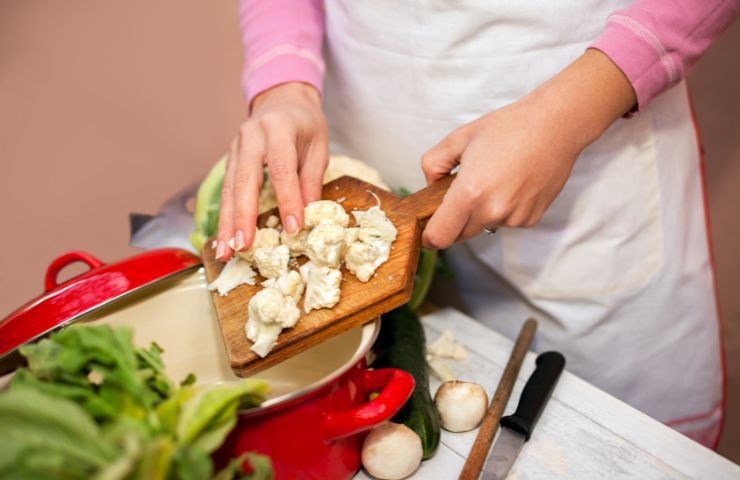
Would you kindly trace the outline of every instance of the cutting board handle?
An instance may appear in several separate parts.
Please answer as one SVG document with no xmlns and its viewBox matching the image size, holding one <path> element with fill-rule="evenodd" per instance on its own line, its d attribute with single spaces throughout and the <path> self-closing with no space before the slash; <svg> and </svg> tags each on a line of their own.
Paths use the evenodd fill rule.
<svg viewBox="0 0 740 480">
<path fill-rule="evenodd" d="M 424 188 L 403 199 L 401 203 L 403 209 L 416 216 L 416 218 L 423 222 L 429 219 L 434 213 L 441 203 L 443 198 L 456 176 L 456 174 L 451 174 Z"/>
</svg>

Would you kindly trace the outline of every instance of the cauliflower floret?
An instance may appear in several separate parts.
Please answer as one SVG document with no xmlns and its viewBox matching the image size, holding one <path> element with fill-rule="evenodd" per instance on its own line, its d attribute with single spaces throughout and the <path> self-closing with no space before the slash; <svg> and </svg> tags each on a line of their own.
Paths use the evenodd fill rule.
<svg viewBox="0 0 740 480">
<path fill-rule="evenodd" d="M 278 217 L 274 215 L 270 215 L 267 219 L 264 225 L 268 228 L 277 228 L 280 222 L 279 218 Z"/>
<path fill-rule="evenodd" d="M 378 267 L 387 260 L 390 252 L 390 242 L 379 241 L 368 243 L 358 241 L 351 244 L 348 249 L 345 258 L 345 264 L 348 270 L 354 274 L 360 281 L 367 282 L 375 272 Z"/>
<path fill-rule="evenodd" d="M 304 210 L 304 225 L 307 230 L 323 224 L 331 224 L 346 227 L 349 225 L 349 217 L 341 205 L 331 200 L 320 200 L 309 203 Z"/>
<path fill-rule="evenodd" d="M 280 243 L 280 233 L 275 228 L 262 228 L 256 230 L 254 239 L 252 245 L 245 251 L 238 253 L 241 257 L 248 261 L 253 261 L 255 251 L 261 248 L 268 247 L 277 247 Z M 232 249 L 234 248 L 233 241 L 230 240 L 229 245 Z"/>
<path fill-rule="evenodd" d="M 322 224 L 315 227 L 308 235 L 306 240 L 305 253 L 311 261 L 320 266 L 326 266 L 332 268 L 339 268 L 346 248 L 344 227 L 333 224 Z"/>
<path fill-rule="evenodd" d="M 295 269 L 277 278 L 271 278 L 260 283 L 263 287 L 276 288 L 284 295 L 286 295 L 294 299 L 297 304 L 300 299 L 304 289 L 304 283 L 299 273 Z"/>
<path fill-rule="evenodd" d="M 391 242 L 395 240 L 397 235 L 397 230 L 393 224 L 387 217 L 385 213 L 377 205 L 365 211 L 353 211 L 352 213 L 359 228 L 359 240 L 368 243 L 379 241 Z"/>
<path fill-rule="evenodd" d="M 301 276 L 306 284 L 306 290 L 304 300 L 304 311 L 307 313 L 314 309 L 327 308 L 333 308 L 339 301 L 341 293 L 340 287 L 342 279 L 342 275 L 340 270 L 316 265 L 311 262 L 307 262 L 300 269 Z"/>
<path fill-rule="evenodd" d="M 219 275 L 213 282 L 208 285 L 208 290 L 211 291 L 217 290 L 220 296 L 225 296 L 234 288 L 242 284 L 255 285 L 255 280 L 256 274 L 248 262 L 242 259 L 238 256 L 234 256 L 228 261 Z"/>
<path fill-rule="evenodd" d="M 332 155 L 325 170 L 323 180 L 324 185 L 335 179 L 345 175 L 349 175 L 387 190 L 391 190 L 382 180 L 378 171 L 363 162 L 359 160 L 344 156 Z M 275 190 L 268 176 L 264 182 L 259 197 L 259 213 L 261 214 L 270 210 L 278 206 L 277 198 Z"/>
<path fill-rule="evenodd" d="M 348 246 L 357 241 L 359 236 L 359 227 L 348 227 L 350 228 L 346 228 L 344 233 L 345 235 L 345 244 Z"/>
<path fill-rule="evenodd" d="M 280 245 L 275 247 L 266 247 L 258 248 L 254 253 L 253 257 L 260 274 L 266 278 L 276 278 L 288 272 L 288 263 L 290 259 L 289 247 L 285 245 Z"/>
<path fill-rule="evenodd" d="M 261 357 L 265 357 L 274 346 L 282 329 L 293 327 L 297 322 L 300 316 L 300 312 L 293 297 L 284 295 L 276 288 L 265 288 L 253 296 L 248 305 L 248 319 L 245 327 L 247 338 L 254 342 L 250 349 Z"/>
<path fill-rule="evenodd" d="M 290 250 L 290 255 L 293 257 L 297 257 L 304 254 L 305 248 L 306 239 L 308 235 L 308 231 L 304 230 L 301 230 L 297 233 L 293 235 L 287 233 L 284 229 L 280 234 L 280 238 L 283 244 L 288 246 Z"/>
<path fill-rule="evenodd" d="M 324 174 L 323 183 L 325 184 L 335 179 L 345 175 L 349 175 L 387 190 L 391 190 L 382 180 L 379 172 L 362 161 L 345 156 L 339 155 L 332 155 L 329 160 L 327 167 Z"/>
<path fill-rule="evenodd" d="M 436 340 L 427 345 L 427 353 L 432 356 L 456 359 L 463 359 L 467 358 L 467 352 L 463 345 L 457 342 L 450 330 L 445 330 Z"/>
</svg>

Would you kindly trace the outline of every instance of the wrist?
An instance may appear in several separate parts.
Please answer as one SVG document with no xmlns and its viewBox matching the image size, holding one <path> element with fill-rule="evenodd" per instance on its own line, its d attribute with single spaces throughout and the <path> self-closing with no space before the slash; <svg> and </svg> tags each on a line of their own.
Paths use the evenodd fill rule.
<svg viewBox="0 0 740 480">
<path fill-rule="evenodd" d="M 633 88 L 625 75 L 606 55 L 596 50 L 587 50 L 584 54 L 557 75 L 528 95 L 535 102 L 557 123 L 559 128 L 565 128 L 570 134 L 570 140 L 581 150 L 599 138 L 610 125 L 632 109 L 636 101 L 636 96 Z"/>
<path fill-rule="evenodd" d="M 308 84 L 301 82 L 290 82 L 277 85 L 262 92 L 255 97 L 251 104 L 250 111 L 252 114 L 261 109 L 275 104 L 290 103 L 302 103 L 310 105 L 317 108 L 321 108 L 321 96 L 318 90 L 314 87 Z"/>
</svg>

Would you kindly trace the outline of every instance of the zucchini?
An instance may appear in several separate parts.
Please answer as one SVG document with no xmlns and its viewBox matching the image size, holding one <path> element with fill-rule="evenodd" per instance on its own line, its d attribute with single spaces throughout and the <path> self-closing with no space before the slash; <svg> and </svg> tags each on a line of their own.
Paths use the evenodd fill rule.
<svg viewBox="0 0 740 480">
<path fill-rule="evenodd" d="M 415 380 L 415 387 L 411 396 L 402 409 L 394 417 L 392 421 L 404 424 L 416 432 L 421 439 L 424 459 L 430 458 L 434 455 L 440 440 L 440 420 L 430 393 L 425 356 L 425 334 L 419 318 L 413 310 L 405 306 L 397 309 L 383 316 L 379 336 L 373 347 L 376 357 L 372 367 L 378 368 L 391 367 L 403 370 L 411 374 Z"/>
</svg>

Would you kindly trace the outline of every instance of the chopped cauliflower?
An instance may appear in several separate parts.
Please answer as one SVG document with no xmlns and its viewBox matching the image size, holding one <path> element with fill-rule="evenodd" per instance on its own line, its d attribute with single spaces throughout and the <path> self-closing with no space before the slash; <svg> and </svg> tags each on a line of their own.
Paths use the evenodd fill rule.
<svg viewBox="0 0 740 480">
<path fill-rule="evenodd" d="M 260 228 L 255 230 L 255 236 L 251 246 L 246 251 L 238 252 L 241 257 L 248 261 L 252 261 L 256 250 L 266 247 L 277 247 L 280 243 L 280 233 L 275 228 Z M 234 248 L 232 240 L 229 244 L 233 248 Z"/>
<path fill-rule="evenodd" d="M 344 259 L 347 269 L 355 275 L 361 282 L 367 282 L 373 275 L 378 267 L 387 260 L 390 252 L 390 242 L 379 241 L 368 243 L 356 241 L 349 246 Z"/>
<path fill-rule="evenodd" d="M 309 232 L 306 240 L 305 253 L 313 263 L 319 266 L 327 266 L 335 269 L 340 267 L 346 247 L 345 238 L 345 228 L 338 225 L 330 224 L 321 224 Z"/>
<path fill-rule="evenodd" d="M 326 169 L 324 173 L 323 184 L 326 184 L 345 175 L 349 175 L 386 190 L 391 190 L 382 180 L 378 171 L 360 160 L 354 159 L 346 156 L 336 155 L 331 155 Z M 270 210 L 278 206 L 276 193 L 272 184 L 268 176 L 263 185 L 259 197 L 259 213 L 261 214 Z"/>
<path fill-rule="evenodd" d="M 307 313 L 314 309 L 331 308 L 335 306 L 339 301 L 341 293 L 340 287 L 342 279 L 342 275 L 340 270 L 316 265 L 311 262 L 308 262 L 300 268 L 300 273 L 306 285 L 304 301 L 304 311 Z"/>
<path fill-rule="evenodd" d="M 359 229 L 360 228 L 356 227 L 345 228 L 345 244 L 348 246 L 357 241 L 359 237 Z"/>
<path fill-rule="evenodd" d="M 305 254 L 305 247 L 306 239 L 308 235 L 308 231 L 302 230 L 292 235 L 287 233 L 284 229 L 280 234 L 280 239 L 284 245 L 288 246 L 290 250 L 290 255 L 293 257 L 297 257 Z"/>
<path fill-rule="evenodd" d="M 278 288 L 264 288 L 251 298 L 248 308 L 248 319 L 245 327 L 247 338 L 253 342 L 251 349 L 261 357 L 265 357 L 274 346 L 282 329 L 293 327 L 297 322 L 300 316 L 300 312 L 293 297 L 284 295 Z"/>
<path fill-rule="evenodd" d="M 331 224 L 346 227 L 349 225 L 349 216 L 341 205 L 331 200 L 320 200 L 309 203 L 304 210 L 304 225 L 307 230 L 325 224 Z"/>
<path fill-rule="evenodd" d="M 375 206 L 365 211 L 353 211 L 352 213 L 359 228 L 359 240 L 366 242 L 382 241 L 391 242 L 395 240 L 397 235 L 397 230 L 391 221 L 387 218 L 386 213 L 379 208 L 379 206 Z"/>
<path fill-rule="evenodd" d="M 467 358 L 468 353 L 462 344 L 458 343 L 450 330 L 445 330 L 436 340 L 427 345 L 427 353 L 432 356 L 456 359 L 463 359 Z"/>
<path fill-rule="evenodd" d="M 445 360 L 439 357 L 429 355 L 427 358 L 427 363 L 432 374 L 438 379 L 443 382 L 452 381 L 456 379 L 456 376 L 454 372 L 450 367 Z"/>
<path fill-rule="evenodd" d="M 216 279 L 208 285 L 208 291 L 218 291 L 218 295 L 225 296 L 236 287 L 242 284 L 255 285 L 255 280 L 256 274 L 249 263 L 238 256 L 233 256 L 226 264 Z"/>
<path fill-rule="evenodd" d="M 264 225 L 268 228 L 277 228 L 280 222 L 278 217 L 274 215 L 270 215 L 267 219 Z"/>
<path fill-rule="evenodd" d="M 388 260 L 391 244 L 397 236 L 397 229 L 377 205 L 365 211 L 353 211 L 352 213 L 358 226 L 355 241 L 349 244 L 344 258 L 347 269 L 355 275 L 361 282 L 368 282 L 379 266 Z"/>
<path fill-rule="evenodd" d="M 294 299 L 296 303 L 300 300 L 304 290 L 304 283 L 299 273 L 295 270 L 291 270 L 277 278 L 271 278 L 260 283 L 263 287 L 274 288 L 278 289 L 281 293 Z"/>
<path fill-rule="evenodd" d="M 280 245 L 275 247 L 262 247 L 254 251 L 253 258 L 256 265 L 261 275 L 266 278 L 276 278 L 288 272 L 288 263 L 290 259 L 289 247 L 285 245 Z"/>
<path fill-rule="evenodd" d="M 324 174 L 323 183 L 325 184 L 344 175 L 348 175 L 372 184 L 377 186 L 386 190 L 390 190 L 388 186 L 383 182 L 379 172 L 362 161 L 350 157 L 339 155 L 332 155 L 329 160 L 327 167 Z"/>
</svg>

